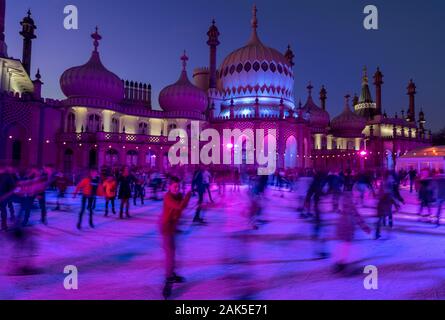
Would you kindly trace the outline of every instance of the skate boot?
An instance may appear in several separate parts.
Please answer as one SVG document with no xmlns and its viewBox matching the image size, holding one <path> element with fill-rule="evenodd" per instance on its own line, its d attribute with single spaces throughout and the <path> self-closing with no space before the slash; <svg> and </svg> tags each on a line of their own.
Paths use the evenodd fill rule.
<svg viewBox="0 0 445 320">
<path fill-rule="evenodd" d="M 166 282 L 163 289 L 162 294 L 165 300 L 166 300 L 171 297 L 172 291 L 173 283 L 168 281 L 166 281 Z"/>
</svg>

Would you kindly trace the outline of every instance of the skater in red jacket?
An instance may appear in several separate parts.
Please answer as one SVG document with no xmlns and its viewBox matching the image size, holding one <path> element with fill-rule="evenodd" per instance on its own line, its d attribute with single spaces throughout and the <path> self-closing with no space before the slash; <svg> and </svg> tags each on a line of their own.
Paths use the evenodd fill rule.
<svg viewBox="0 0 445 320">
<path fill-rule="evenodd" d="M 161 218 L 160 226 L 164 249 L 166 257 L 166 282 L 171 284 L 184 282 L 185 279 L 176 275 L 174 271 L 175 267 L 175 252 L 176 248 L 175 243 L 175 235 L 177 230 L 177 226 L 184 209 L 187 207 L 191 196 L 191 190 L 184 197 L 180 190 L 180 180 L 174 176 L 170 180 L 170 184 L 169 189 L 164 198 L 163 211 Z"/>
</svg>

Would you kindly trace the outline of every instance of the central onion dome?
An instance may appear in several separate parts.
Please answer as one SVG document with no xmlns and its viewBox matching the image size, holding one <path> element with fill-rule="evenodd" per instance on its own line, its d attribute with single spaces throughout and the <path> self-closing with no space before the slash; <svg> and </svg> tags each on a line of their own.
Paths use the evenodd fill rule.
<svg viewBox="0 0 445 320">
<path fill-rule="evenodd" d="M 234 100 L 236 105 L 242 104 L 243 102 L 253 100 L 258 96 L 261 104 L 268 103 L 278 105 L 282 97 L 287 107 L 294 108 L 293 88 L 294 86 L 294 77 L 292 69 L 293 62 L 280 52 L 263 44 L 260 40 L 257 33 L 258 22 L 257 17 L 257 10 L 255 6 L 253 10 L 252 29 L 252 35 L 247 45 L 233 52 L 226 57 L 221 66 L 218 72 L 218 83 L 220 88 L 226 95 L 226 101 Z M 261 97 L 273 98 L 263 103 Z"/>
<path fill-rule="evenodd" d="M 318 106 L 314 102 L 312 96 L 312 91 L 313 87 L 310 83 L 307 88 L 309 93 L 308 98 L 306 103 L 303 107 L 303 112 L 307 113 L 309 118 L 309 122 L 312 127 L 318 129 L 326 129 L 329 125 L 330 117 L 329 113 Z"/>
<path fill-rule="evenodd" d="M 202 90 L 192 84 L 188 78 L 186 69 L 188 58 L 184 50 L 184 54 L 181 58 L 183 67 L 180 77 L 177 82 L 164 88 L 159 95 L 159 102 L 160 106 L 163 110 L 168 112 L 177 111 L 194 111 L 203 113 L 206 109 L 208 105 L 208 101 L 207 94 Z"/>
<path fill-rule="evenodd" d="M 118 103 L 124 99 L 124 86 L 122 80 L 116 75 L 105 68 L 100 59 L 100 56 L 98 50 L 99 42 L 102 38 L 98 33 L 98 29 L 96 26 L 96 32 L 90 36 L 94 39 L 94 50 L 90 59 L 87 63 L 81 66 L 70 68 L 63 73 L 60 79 L 60 85 L 63 92 L 68 98 L 97 98 L 112 102 L 113 103 Z"/>
<path fill-rule="evenodd" d="M 349 106 L 349 101 L 350 95 L 345 96 L 345 101 L 346 101 L 344 110 L 341 114 L 334 118 L 331 122 L 331 128 L 334 134 L 339 137 L 361 137 L 362 133 L 365 128 L 367 123 L 366 119 L 358 115 L 352 111 Z"/>
</svg>

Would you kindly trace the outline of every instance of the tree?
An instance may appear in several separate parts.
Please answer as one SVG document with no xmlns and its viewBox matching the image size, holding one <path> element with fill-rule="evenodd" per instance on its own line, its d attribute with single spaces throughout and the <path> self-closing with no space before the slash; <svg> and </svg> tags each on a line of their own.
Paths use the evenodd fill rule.
<svg viewBox="0 0 445 320">
<path fill-rule="evenodd" d="M 433 144 L 434 146 L 445 145 L 445 128 L 444 128 L 438 132 L 434 133 L 433 136 Z"/>
</svg>

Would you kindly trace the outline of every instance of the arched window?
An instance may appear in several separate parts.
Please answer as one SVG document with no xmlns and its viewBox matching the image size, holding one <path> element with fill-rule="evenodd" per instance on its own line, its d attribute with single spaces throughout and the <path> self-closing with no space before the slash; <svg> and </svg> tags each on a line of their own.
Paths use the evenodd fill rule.
<svg viewBox="0 0 445 320">
<path fill-rule="evenodd" d="M 88 131 L 91 132 L 97 132 L 101 130 L 101 118 L 99 115 L 95 114 L 91 114 L 88 119 Z"/>
<path fill-rule="evenodd" d="M 126 165 L 129 166 L 137 166 L 138 162 L 138 153 L 136 151 L 132 150 L 130 151 L 128 151 L 126 155 Z"/>
<path fill-rule="evenodd" d="M 347 150 L 353 150 L 355 149 L 355 145 L 354 141 L 348 141 L 347 144 Z"/>
<path fill-rule="evenodd" d="M 285 160 L 285 166 L 286 170 L 288 168 L 292 169 L 296 168 L 297 164 L 297 142 L 295 136 L 291 136 L 287 139 L 286 143 Z"/>
<path fill-rule="evenodd" d="M 111 166 L 113 166 L 118 165 L 119 161 L 119 155 L 117 151 L 113 149 L 108 149 L 105 155 L 105 161 L 106 165 Z"/>
<path fill-rule="evenodd" d="M 109 130 L 113 133 L 119 133 L 119 120 L 116 118 L 112 118 L 111 125 L 111 130 Z"/>
<path fill-rule="evenodd" d="M 76 132 L 75 115 L 73 112 L 71 112 L 68 114 L 67 123 L 67 132 Z"/>
<path fill-rule="evenodd" d="M 140 122 L 142 123 L 139 123 L 139 134 L 143 135 L 147 135 L 148 133 L 148 124 L 144 122 Z"/>
<path fill-rule="evenodd" d="M 150 168 L 155 168 L 156 166 L 156 158 L 157 158 L 156 154 L 152 151 L 148 151 L 146 154 L 146 161 L 145 159 L 146 165 Z"/>
<path fill-rule="evenodd" d="M 173 123 L 169 125 L 169 131 L 173 130 L 177 128 L 177 125 Z"/>
</svg>

